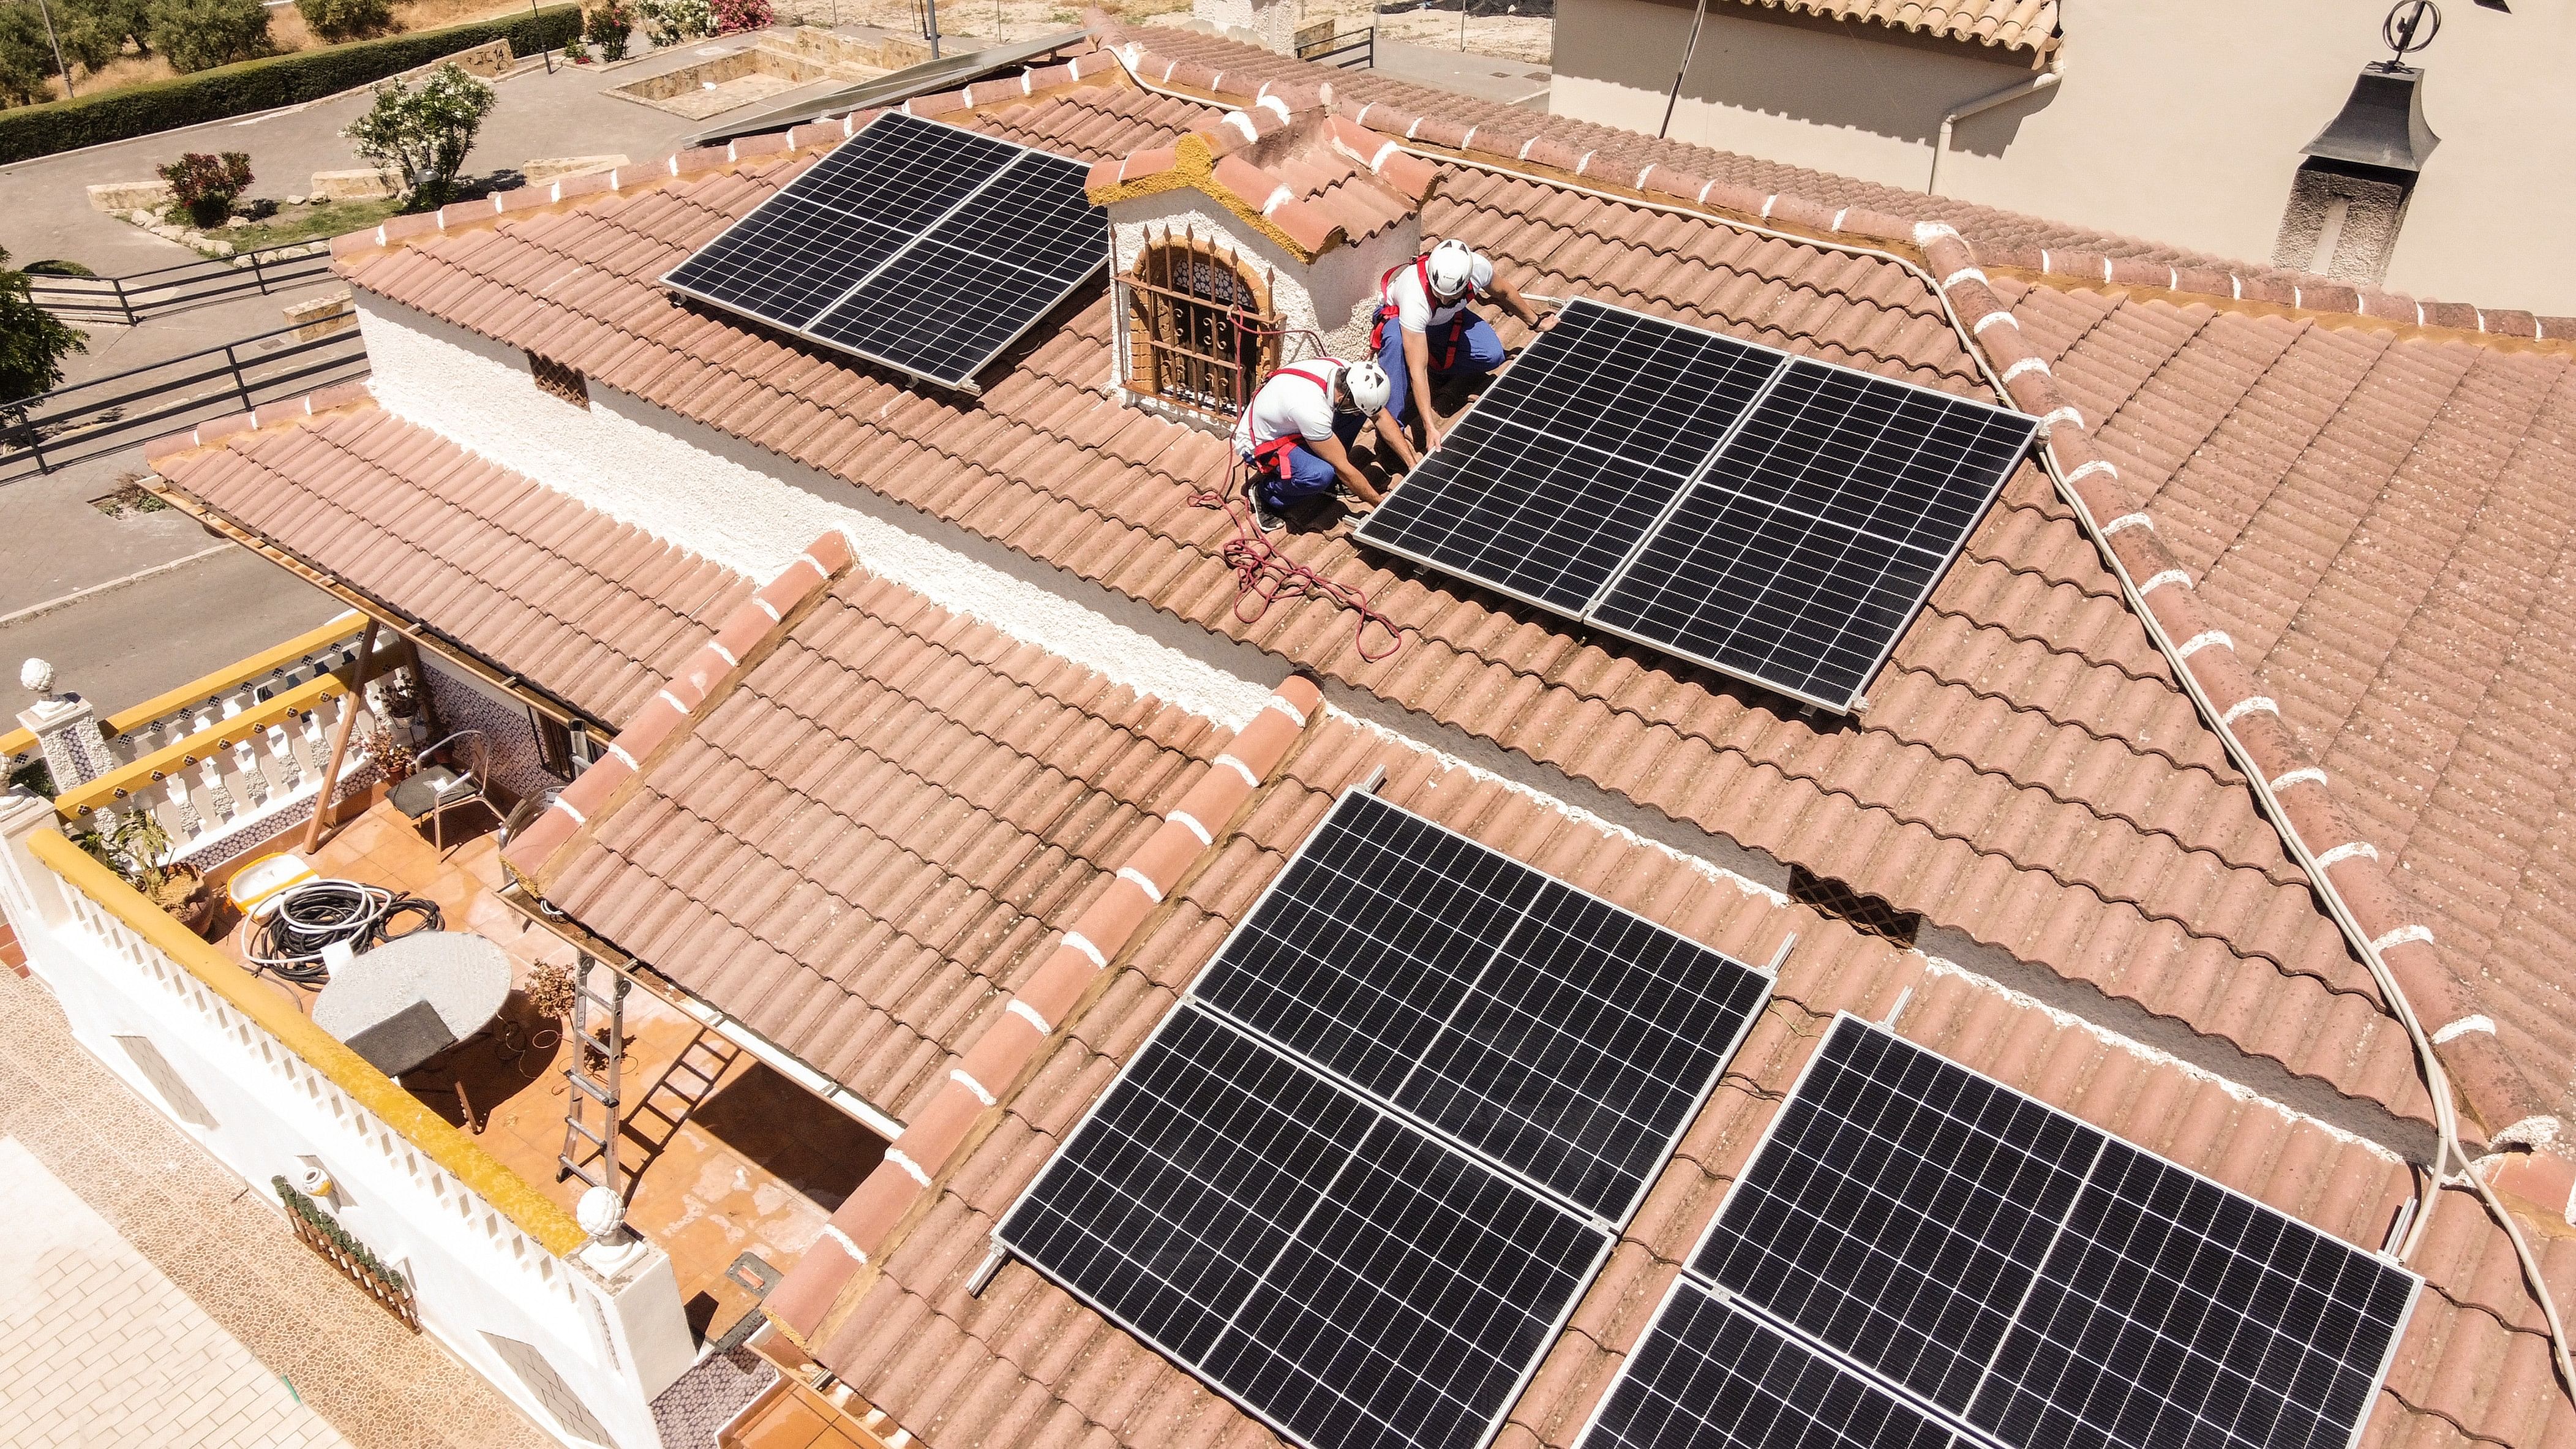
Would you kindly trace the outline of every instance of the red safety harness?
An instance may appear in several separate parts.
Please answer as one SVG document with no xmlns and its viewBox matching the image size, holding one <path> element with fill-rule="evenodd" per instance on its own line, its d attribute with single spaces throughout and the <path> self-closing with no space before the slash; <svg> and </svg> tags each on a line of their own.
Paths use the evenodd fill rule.
<svg viewBox="0 0 2576 1449">
<path fill-rule="evenodd" d="M 1252 451 L 1253 473 L 1256 477 L 1273 469 L 1284 483 L 1292 478 L 1292 467 L 1289 454 L 1302 440 L 1302 435 L 1291 432 L 1265 442 L 1257 442 Z M 1272 375 L 1272 381 L 1284 377 L 1298 377 L 1316 386 L 1330 399 L 1331 390 L 1328 378 L 1317 376 L 1293 366 L 1278 368 Z"/>
<path fill-rule="evenodd" d="M 1368 343 L 1372 356 L 1382 355 L 1386 326 L 1400 317 L 1400 309 L 1392 297 L 1391 284 L 1407 268 L 1405 263 L 1385 271 L 1381 279 L 1381 304 L 1374 321 Z M 1454 367 L 1458 347 L 1469 321 L 1469 314 L 1462 309 L 1442 325 L 1443 336 L 1432 367 L 1446 373 Z M 1415 272 L 1427 305 L 1436 303 L 1437 295 L 1431 286 L 1428 274 L 1428 254 L 1422 254 L 1409 264 Z"/>
</svg>

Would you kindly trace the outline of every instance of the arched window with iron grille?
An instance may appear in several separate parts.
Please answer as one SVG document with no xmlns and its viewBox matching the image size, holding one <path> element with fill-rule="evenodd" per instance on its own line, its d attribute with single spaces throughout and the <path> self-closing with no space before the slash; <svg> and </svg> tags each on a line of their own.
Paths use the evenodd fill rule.
<svg viewBox="0 0 2576 1449">
<path fill-rule="evenodd" d="M 1122 281 L 1127 293 L 1130 338 L 1128 387 L 1137 392 L 1223 419 L 1238 417 L 1261 377 L 1278 364 L 1280 326 L 1272 313 L 1269 288 L 1226 247 L 1195 235 L 1162 233 L 1149 236 Z"/>
</svg>

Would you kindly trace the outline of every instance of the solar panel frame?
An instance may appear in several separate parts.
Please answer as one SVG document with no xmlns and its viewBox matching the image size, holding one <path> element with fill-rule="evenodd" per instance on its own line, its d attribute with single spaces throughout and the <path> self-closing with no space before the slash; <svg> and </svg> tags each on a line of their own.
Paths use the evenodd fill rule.
<svg viewBox="0 0 2576 1449">
<path fill-rule="evenodd" d="M 1785 1104 L 1803 1092 L 1833 1037 L 1846 1023 L 1887 1037 L 1905 1047 L 1926 1054 L 1994 1088 L 2018 1096 L 2099 1136 L 2109 1149 L 2118 1149 L 2237 1201 L 2257 1214 L 2284 1219 L 2366 1259 L 2378 1257 L 2226 1184 L 2100 1128 L 1976 1068 L 1912 1042 L 1886 1027 L 1846 1010 L 1837 1012 L 1820 1036 L 1819 1044 L 1783 1095 L 1784 1110 L 1773 1112 L 1703 1232 L 1683 1258 L 1683 1273 L 1719 1289 L 1694 1267 L 1737 1197 L 1759 1169 L 1786 1115 Z M 2405 1304 L 2392 1318 L 2388 1343 L 2360 1400 L 2364 1405 L 2374 1403 L 2387 1380 L 2424 1287 L 2423 1277 L 2401 1263 L 2387 1265 L 2409 1281 Z M 2013 1449 L 2013 1444 L 1972 1418 L 1986 1386 L 1982 1379 L 1963 1410 L 1950 1411 L 1919 1390 L 1903 1390 L 1957 1433 L 1962 1447 L 1985 1445 Z M 1756 1302 L 1736 1295 L 1757 1316 L 1798 1336 L 1867 1377 L 1893 1383 L 1839 1347 L 1815 1339 Z M 2042 1262 L 1986 1372 L 1991 1380 L 2047 1268 L 2057 1260 L 2054 1244 Z M 2345 1449 L 2358 1449 L 2371 1419 L 2367 1408 L 2355 1421 Z M 1579 1438 L 1575 1449 L 1594 1449 Z"/>
<path fill-rule="evenodd" d="M 1373 548 L 1469 582 L 1591 628 L 1743 681 L 1762 689 L 1836 714 L 1856 714 L 1866 703 L 1862 692 L 1884 667 L 1887 660 L 2019 464 L 2003 468 L 1920 588 L 1907 600 L 1852 691 L 1838 698 L 1728 662 L 1647 631 L 1631 629 L 1600 616 L 1604 607 L 1689 502 L 1701 495 L 1718 465 L 1792 372 L 1801 365 L 1864 379 L 1870 385 L 1923 394 L 1948 407 L 1972 408 L 2026 423 L 2034 440 L 2039 422 L 2013 409 L 1912 381 L 1840 366 L 1729 333 L 1708 333 L 1777 361 L 1754 395 L 1698 462 L 1586 603 L 1576 610 L 1514 585 L 1491 571 L 1478 571 L 1442 561 L 1423 548 L 1385 534 L 1386 524 L 1372 529 L 1375 511 L 1354 530 L 1353 538 Z M 1575 296 L 1562 306 L 1566 314 L 1592 309 L 1686 330 L 1708 331 L 1593 298 Z M 1452 437 L 1477 438 L 1493 430 L 1478 420 L 1487 399 L 1480 399 L 1450 430 Z M 1381 512 L 1401 498 L 1409 480 L 1399 484 Z"/>
<path fill-rule="evenodd" d="M 1768 1005 L 1777 984 L 1775 965 L 1759 966 L 1739 960 L 1647 918 L 1603 896 L 1519 860 L 1420 814 L 1355 786 L 1345 790 L 1323 824 L 1299 848 L 1291 862 L 1272 877 L 1194 979 L 1181 1000 L 1199 1002 L 1235 1026 L 1328 1079 L 1349 1086 L 1430 1135 L 1452 1142 L 1496 1171 L 1573 1210 L 1618 1226 L 1632 1218 L 1716 1089 L 1726 1062 L 1731 1061 Z M 1652 932 L 1669 935 L 1751 973 L 1760 982 L 1760 994 L 1749 1004 L 1742 1021 L 1655 1154 L 1639 1163 L 1639 1184 L 1620 1212 L 1606 1215 L 1401 1103 L 1395 1089 L 1379 1089 L 1205 995 L 1203 989 L 1234 954 L 1238 937 L 1248 933 L 1290 879 L 1299 860 L 1348 803 L 1357 798 L 1495 857 L 1504 867 L 1532 877 L 1538 891 L 1554 889 L 1591 902 Z M 1500 937 L 1495 956 L 1516 937 L 1530 913 L 1525 907 Z M 1436 1030 L 1424 1050 L 1439 1038 Z"/>
<path fill-rule="evenodd" d="M 1664 1367 L 1657 1355 L 1696 1354 L 1703 1366 L 1734 1369 L 1685 1338 L 1676 1315 L 1703 1312 L 1729 1317 L 1796 1356 L 1790 1367 L 1796 1380 L 1774 1395 L 1790 1412 L 1833 1435 L 1833 1449 L 1877 1449 L 1890 1443 L 1884 1423 L 1866 1437 L 1837 1431 L 1850 1425 L 1829 1425 L 1807 1407 L 1826 1398 L 1800 1371 L 1811 1367 L 1828 1375 L 1824 1390 L 1845 1382 L 1889 1407 L 1888 1419 L 1911 1419 L 1951 1449 L 1985 1449 L 1950 1420 L 1919 1406 L 1859 1365 L 1808 1342 L 1736 1296 L 1683 1272 L 1676 1273 L 1647 1323 L 1573 1439 L 1574 1449 L 1785 1449 L 1778 1437 L 1745 1438 L 1700 1416 L 1699 1423 L 1723 1436 L 1717 1445 L 1696 1437 L 1677 1443 L 1673 1435 L 1635 1436 L 1617 1421 L 1624 1393 L 1656 1394 L 1659 1386 L 1644 1381 Z M 1777 1356 L 1755 1376 L 1764 1387 L 1779 1377 Z M 1934 1449 L 1921 1437 L 1907 1435 L 1907 1449 Z M 1801 1436 L 1794 1449 L 1825 1449 L 1817 1440 Z M 1662 1395 L 1678 1409 L 1688 1410 L 1677 1395 Z"/>
<path fill-rule="evenodd" d="M 764 326 L 950 390 L 980 395 L 979 374 L 1108 265 L 1106 213 L 1093 206 L 1100 238 L 1091 260 L 1063 278 L 1036 267 L 989 258 L 1034 283 L 1025 295 L 1030 310 L 1002 318 L 1003 325 L 982 328 L 972 350 L 955 353 L 959 365 L 944 373 L 821 330 L 822 323 L 884 277 L 898 273 L 912 258 L 934 259 L 942 246 L 941 229 L 969 211 L 1032 157 L 1087 173 L 1087 165 L 1075 159 L 898 111 L 882 113 L 772 195 L 728 225 L 659 279 L 672 291 Z M 810 208 L 840 210 L 855 221 L 881 231 L 902 231 L 853 212 L 809 200 L 796 191 L 798 184 L 882 126 L 890 134 L 904 130 L 947 132 L 1003 154 L 980 178 L 819 307 L 797 320 L 763 313 L 731 301 L 684 275 L 704 256 L 788 208 L 781 203 L 802 202 Z"/>
<path fill-rule="evenodd" d="M 1835 713 L 1854 714 L 1864 705 L 1866 687 L 1874 680 L 1993 505 L 2036 439 L 2039 420 L 2015 411 L 1917 383 L 1783 353 L 1789 360 L 1773 378 L 1764 396 L 1711 453 L 1699 471 L 1582 614 L 1582 622 L 1595 629 L 1637 642 Z M 1819 513 L 1803 515 L 1791 508 L 1775 508 L 1744 490 L 1717 483 L 1715 470 L 1744 437 L 1759 410 L 1775 401 L 1792 374 L 1803 368 L 1827 374 L 1827 386 L 1835 376 L 1848 375 L 1866 385 L 1925 395 L 1946 409 L 1975 411 L 2010 420 L 2023 437 L 2008 462 L 1985 487 L 1935 562 L 1923 573 L 1921 585 L 1891 599 L 1890 620 L 1879 645 L 1852 675 L 1852 688 L 1837 698 L 1779 677 L 1725 662 L 1716 652 L 1692 648 L 1673 636 L 1627 627 L 1603 615 L 1642 562 L 1667 536 L 1682 513 L 1715 490 L 1784 518 L 1801 517 L 1836 528 L 1848 527 Z M 1856 605 L 1828 616 L 1850 621 L 1860 613 Z"/>
<path fill-rule="evenodd" d="M 1699 1119 L 1723 1077 L 1725 1064 L 1736 1056 L 1766 1008 L 1777 983 L 1777 961 L 1763 967 L 1737 961 L 1761 978 L 1763 991 L 1644 1175 L 1644 1184 L 1618 1221 L 1605 1221 L 1509 1166 L 1474 1148 L 1206 1003 L 1198 996 L 1198 986 L 1232 950 L 1236 937 L 1257 919 L 1291 873 L 1285 865 L 1264 886 L 1171 1009 L 1164 1014 L 1060 1138 L 1060 1144 L 1073 1142 L 1090 1126 L 1175 1022 L 1196 1009 L 1361 1102 L 1434 1146 L 1447 1149 L 1576 1221 L 1589 1219 L 1601 1238 L 1601 1249 L 1558 1315 L 1548 1323 L 1520 1375 L 1500 1400 L 1475 1449 L 1490 1445 L 1584 1302 L 1648 1192 L 1669 1165 L 1691 1123 Z M 1046 1182 L 1062 1150 L 1061 1146 L 993 1220 L 995 1251 L 1015 1257 L 1164 1357 L 1191 1369 L 1204 1385 L 1294 1443 L 1311 1443 L 1214 1376 L 1196 1372 L 1196 1361 L 1052 1272 L 1036 1255 L 1018 1250 L 1005 1238 L 1003 1228 Z M 1378 798 L 1372 785 L 1348 787 L 1335 805 L 1361 795 L 1499 856 L 1504 862 L 1659 930 L 1669 930 L 1604 897 L 1515 859 L 1406 808 Z"/>
<path fill-rule="evenodd" d="M 1722 373 L 1727 383 L 1750 383 L 1731 416 L 1709 436 L 1705 449 L 1670 458 L 1658 447 L 1653 459 L 1626 456 L 1626 447 L 1558 438 L 1548 430 L 1555 422 L 1500 412 L 1491 392 L 1452 427 L 1441 448 L 1430 453 L 1385 503 L 1360 520 L 1353 536 L 1380 550 L 1458 577 L 1522 602 L 1577 620 L 1661 527 L 1707 465 L 1709 457 L 1730 442 L 1782 375 L 1785 355 L 1754 342 L 1583 298 L 1574 298 L 1549 336 L 1560 341 L 1593 327 L 1589 313 L 1600 312 L 1625 332 L 1598 345 L 1606 355 L 1648 330 L 1684 334 L 1678 346 L 1700 348 L 1704 362 L 1711 354 L 1759 358 L 1760 366 L 1741 377 L 1733 365 Z M 1541 591 L 1538 578 L 1517 583 L 1509 571 L 1442 557 L 1440 543 L 1482 525 L 1490 541 L 1525 531 L 1534 515 L 1544 519 L 1558 467 L 1523 485 L 1522 495 L 1502 500 L 1496 487 L 1481 488 L 1437 540 L 1425 536 L 1410 510 L 1427 489 L 1465 488 L 1471 480 L 1457 474 L 1484 460 L 1460 462 L 1470 446 L 1508 437 L 1524 456 L 1536 445 L 1558 445 L 1568 458 L 1578 451 L 1636 465 L 1641 473 L 1617 488 L 1597 523 L 1568 548 L 1583 554 L 1606 535 L 1635 531 L 1608 559 L 1574 605 Z M 1578 354 L 1552 364 L 1576 375 L 1574 388 L 1613 395 L 1622 389 L 1582 372 L 1586 360 Z M 1721 392 L 1703 402 L 1671 406 L 1668 425 L 1678 425 L 1726 403 Z M 1642 522 L 1625 523 L 1616 515 L 1646 503 Z M 1544 572 L 1561 581 L 1579 566 L 1571 563 Z M 1562 406 L 1570 411 L 1582 400 L 1569 398 Z"/>
<path fill-rule="evenodd" d="M 1340 1079 L 1321 1073 L 1186 995 L 1160 1019 L 1062 1137 L 1057 1150 L 994 1220 L 993 1241 L 997 1250 L 1013 1256 L 1142 1343 L 1191 1372 L 1202 1384 L 1293 1443 L 1311 1445 L 1315 1442 L 1202 1365 L 1200 1356 L 1177 1347 L 1054 1271 L 1036 1254 L 1007 1239 L 1004 1229 L 1046 1182 L 1063 1159 L 1063 1146 L 1080 1140 L 1165 1035 L 1186 1020 L 1206 1020 L 1277 1056 L 1282 1066 L 1307 1074 L 1320 1090 L 1348 1097 L 1363 1114 L 1376 1114 L 1377 1126 L 1362 1130 L 1363 1139 L 1385 1124 L 1400 1124 L 1415 1141 L 1432 1150 L 1446 1151 L 1491 1177 L 1498 1187 L 1525 1195 L 1536 1208 L 1556 1213 L 1594 1235 L 1599 1245 L 1558 1312 L 1542 1326 L 1535 1350 L 1478 1435 L 1458 1449 L 1481 1449 L 1492 1442 L 1589 1292 L 1622 1237 L 1617 1227 L 1590 1221 L 1518 1176 L 1501 1170 L 1469 1150 L 1429 1133 Z M 1329 1183 L 1312 1206 L 1319 1208 L 1333 1189 Z M 1297 1228 L 1287 1232 L 1288 1247 L 1296 1245 Z"/>
</svg>

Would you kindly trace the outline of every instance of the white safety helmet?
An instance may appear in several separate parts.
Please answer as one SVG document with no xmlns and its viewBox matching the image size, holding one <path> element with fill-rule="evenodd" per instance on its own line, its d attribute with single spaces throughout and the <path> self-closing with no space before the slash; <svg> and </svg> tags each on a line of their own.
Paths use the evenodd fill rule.
<svg viewBox="0 0 2576 1449">
<path fill-rule="evenodd" d="M 1428 280 L 1432 291 L 1442 302 L 1453 301 L 1463 295 L 1471 288 L 1474 252 L 1463 240 L 1452 238 L 1441 242 L 1429 254 L 1427 265 Z"/>
<path fill-rule="evenodd" d="M 1391 392 L 1391 382 L 1383 367 L 1374 359 L 1364 359 L 1348 366 L 1343 373 L 1343 381 L 1354 404 L 1363 415 L 1374 416 L 1386 408 Z"/>
</svg>

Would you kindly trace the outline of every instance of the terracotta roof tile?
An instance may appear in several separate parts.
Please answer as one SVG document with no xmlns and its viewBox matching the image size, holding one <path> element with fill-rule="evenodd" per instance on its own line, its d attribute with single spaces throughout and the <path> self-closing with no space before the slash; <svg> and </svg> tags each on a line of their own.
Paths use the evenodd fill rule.
<svg viewBox="0 0 2576 1449">
<path fill-rule="evenodd" d="M 1211 438 L 1104 401 L 1106 302 L 1097 293 L 992 382 L 980 403 L 918 393 L 670 305 L 650 278 L 794 172 L 798 160 L 342 262 L 361 286 L 485 327 L 556 327 L 595 381 L 727 430 L 2367 1101 L 2419 1119 L 2428 1109 L 2401 1035 L 2094 550 L 2044 479 L 2027 470 L 1972 540 L 1851 723 L 1818 720 L 1650 653 L 1573 637 L 1517 609 L 1426 573 L 1390 571 L 1331 536 L 1287 542 L 1299 560 L 1365 589 L 1408 630 L 1393 659 L 1362 662 L 1347 617 L 1312 602 L 1237 618 L 1221 523 L 1187 499 L 1219 483 L 1226 449 Z M 2514 569 L 2500 544 L 2551 521 L 2565 358 L 2016 282 L 1995 284 L 2198 577 L 2209 606 L 2280 697 L 2290 723 L 2466 929 L 2523 933 L 2505 968 L 2538 1005 L 2498 1003 L 2513 1043 L 2563 1081 L 2548 943 L 2563 938 L 2548 809 L 2567 728 L 2546 646 L 2558 561 Z M 1193 1407 L 1155 1427 L 1232 1443 L 1249 1423 L 1020 1270 L 1008 1267 L 981 1301 L 959 1293 L 957 1263 L 1368 750 L 1332 736 L 1301 757 L 1174 915 L 1154 981 L 1112 988 L 1011 1108 L 855 1310 L 845 1303 L 825 1356 L 940 1449 L 1027 1422 L 1023 1389 L 984 1386 L 981 1373 L 1046 1385 L 1084 1418 L 1083 1432 L 1140 1442 L 1130 1415 L 1171 1395 Z M 1896 264 L 1450 165 L 1423 212 L 1432 235 L 1461 235 L 1534 277 L 1533 290 L 1580 292 L 1963 393 L 1985 386 L 1937 298 Z M 2375 1244 L 2405 1175 L 2388 1158 L 2295 1123 L 2173 1065 L 2101 1050 L 2091 1036 L 1992 990 L 1791 911 L 1817 941 L 1737 1076 L 1776 1088 L 1804 1052 L 1786 1014 L 1865 1004 L 1918 983 L 1908 1031 L 2353 1238 Z M 2373 1435 L 2441 1438 L 2437 1422 L 2512 1438 L 2573 1428 L 2563 1403 L 2523 1385 L 2546 1357 L 2516 1301 L 2503 1241 L 2456 1203 L 2439 1231 L 2447 1252 Z M 1705 938 L 1748 941 L 1785 908 L 1610 858 L 1478 785 L 1473 828 L 1576 876 L 1638 890 Z M 1121 762 L 1104 739 L 1053 732 L 1031 714 L 940 778 L 963 803 L 1014 763 L 1077 766 L 1092 810 L 1063 816 L 1080 843 L 1116 835 Z M 1667 1263 L 1705 1215 L 1768 1108 L 1720 1094 L 1635 1235 L 1636 1249 Z M 1559 1347 L 1519 1412 L 1521 1442 L 1564 1443 L 1643 1314 L 1604 1303 Z M 846 1030 L 838 1070 L 876 1071 L 897 1091 L 955 1025 L 920 1002 Z M 906 960 L 939 957 L 915 899 L 781 938 L 779 970 L 912 940 Z M 1180 124 L 1140 125 L 1135 92 L 1097 87 L 974 123 L 1128 129 L 1126 148 L 1167 144 Z M 918 693 L 978 701 L 997 676 L 1034 690 L 951 622 L 873 622 L 903 634 L 953 673 Z M 916 697 L 910 674 L 871 709 L 869 739 L 942 760 L 961 745 Z M 592 264 L 531 313 L 494 305 L 513 249 Z M 952 1319 L 995 1345 L 976 1365 L 926 1358 L 910 1335 Z M 1076 882 L 1083 845 L 1018 860 L 1027 885 Z M 1046 1347 L 1071 1337 L 1132 1364 L 1088 1380 Z M 933 833 L 959 859 L 1013 837 Z M 675 892 L 709 889 L 677 862 L 635 867 L 672 872 Z M 655 822 L 650 847 L 711 837 Z M 1427 766 L 1397 772 L 1390 790 L 1427 789 Z M 2491 1292 L 2509 1323 L 2452 1295 Z M 2391 547 L 2421 531 L 2440 560 Z M 2485 832 L 2509 841 L 2501 864 L 2484 859 Z"/>
<path fill-rule="evenodd" d="M 619 726 L 750 590 L 750 582 L 492 464 L 423 429 L 369 406 L 307 423 L 235 434 L 221 446 L 160 457 L 155 465 L 169 484 L 407 619 L 419 621 L 507 672 L 517 673 L 595 720 Z"/>
</svg>

